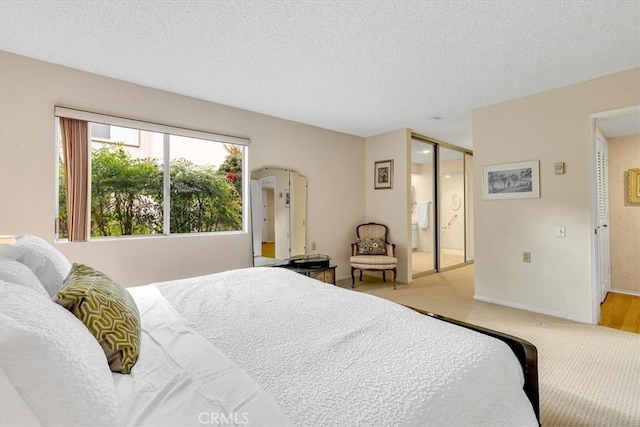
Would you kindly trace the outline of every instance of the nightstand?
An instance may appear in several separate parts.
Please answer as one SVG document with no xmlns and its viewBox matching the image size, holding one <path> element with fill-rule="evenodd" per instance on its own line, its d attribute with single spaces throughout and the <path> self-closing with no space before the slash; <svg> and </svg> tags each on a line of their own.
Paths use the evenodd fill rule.
<svg viewBox="0 0 640 427">
<path fill-rule="evenodd" d="M 331 284 L 336 285 L 335 278 L 335 273 L 336 265 L 332 265 L 327 267 L 309 268 L 305 268 L 293 266 L 286 266 L 283 268 L 287 268 L 300 274 L 306 275 L 308 277 L 327 283 Z"/>
<path fill-rule="evenodd" d="M 282 265 L 281 267 L 286 268 L 314 279 L 335 285 L 335 273 L 336 265 L 330 265 L 330 258 L 326 255 L 317 254 L 315 255 L 310 255 L 293 258 L 288 265 Z"/>
</svg>

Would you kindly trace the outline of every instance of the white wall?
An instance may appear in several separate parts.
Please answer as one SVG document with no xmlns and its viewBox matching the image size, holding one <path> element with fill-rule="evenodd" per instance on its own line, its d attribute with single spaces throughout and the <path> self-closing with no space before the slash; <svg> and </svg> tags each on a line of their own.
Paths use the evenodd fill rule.
<svg viewBox="0 0 640 427">
<path fill-rule="evenodd" d="M 366 142 L 361 138 L 128 83 L 0 51 L 0 234 L 32 233 L 53 243 L 56 192 L 55 185 L 55 165 L 54 106 L 58 105 L 166 124 L 247 137 L 251 139 L 248 158 L 249 170 L 272 167 L 295 170 L 309 179 L 307 242 L 317 242 L 317 252 L 330 255 L 338 266 L 337 277 L 349 277 L 349 254 L 355 226 L 365 218 L 365 177 L 363 156 Z M 105 272 L 126 285 L 135 285 L 250 266 L 252 262 L 251 236 L 247 232 L 227 235 L 191 236 L 97 240 L 84 243 L 57 243 L 57 247 L 73 261 L 86 263 Z"/>
<path fill-rule="evenodd" d="M 473 111 L 475 236 L 475 292 L 476 298 L 591 323 L 595 318 L 592 302 L 592 264 L 591 260 L 592 212 L 592 150 L 590 114 L 640 104 L 640 68 L 631 70 L 480 109 Z M 484 166 L 539 159 L 541 197 L 537 199 L 503 200 L 482 200 L 482 174 Z M 554 175 L 554 162 L 566 162 L 566 175 Z M 555 238 L 555 226 L 566 226 L 566 238 Z M 528 264 L 522 262 L 522 251 L 532 252 L 532 262 Z"/>
<path fill-rule="evenodd" d="M 396 255 L 398 259 L 397 281 L 403 283 L 409 282 L 410 268 L 408 258 L 411 248 L 410 232 L 411 220 L 410 204 L 411 200 L 410 175 L 411 170 L 410 139 L 410 132 L 407 128 L 367 138 L 366 143 L 365 168 L 366 222 L 371 221 L 386 224 L 389 229 L 388 241 L 396 244 Z M 394 159 L 393 189 L 374 189 L 374 167 L 375 161 Z M 355 227 L 352 235 L 355 240 Z"/>
<path fill-rule="evenodd" d="M 627 137 L 608 138 L 609 170 L 610 244 L 611 266 L 611 288 L 615 290 L 640 295 L 640 205 L 628 203 L 628 170 L 640 167 L 640 135 L 632 135 Z"/>
</svg>

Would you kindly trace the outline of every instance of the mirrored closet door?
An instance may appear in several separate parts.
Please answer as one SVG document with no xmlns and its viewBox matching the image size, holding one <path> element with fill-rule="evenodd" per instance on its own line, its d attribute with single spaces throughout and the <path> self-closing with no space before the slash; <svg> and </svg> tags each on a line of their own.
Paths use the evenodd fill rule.
<svg viewBox="0 0 640 427">
<path fill-rule="evenodd" d="M 465 253 L 465 215 L 466 211 L 465 202 L 465 157 L 463 152 L 439 146 L 439 200 L 439 270 L 466 263 Z"/>
<path fill-rule="evenodd" d="M 473 154 L 467 150 L 414 134 L 411 141 L 411 180 L 410 207 L 411 229 L 411 276 L 416 277 L 461 266 L 474 261 L 473 244 Z"/>
<path fill-rule="evenodd" d="M 434 163 L 436 148 L 434 144 L 424 141 L 412 139 L 411 176 L 411 266 L 412 276 L 435 271 L 435 235 L 434 231 L 436 226 L 434 221 L 435 205 L 435 170 Z"/>
</svg>

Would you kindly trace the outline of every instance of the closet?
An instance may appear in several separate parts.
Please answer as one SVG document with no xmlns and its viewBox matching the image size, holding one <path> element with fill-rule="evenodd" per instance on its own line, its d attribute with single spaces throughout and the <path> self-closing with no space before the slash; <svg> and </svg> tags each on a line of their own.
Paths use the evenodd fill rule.
<svg viewBox="0 0 640 427">
<path fill-rule="evenodd" d="M 412 277 L 462 266 L 473 261 L 473 158 L 471 151 L 453 146 L 414 134 L 411 140 L 411 266 Z"/>
</svg>

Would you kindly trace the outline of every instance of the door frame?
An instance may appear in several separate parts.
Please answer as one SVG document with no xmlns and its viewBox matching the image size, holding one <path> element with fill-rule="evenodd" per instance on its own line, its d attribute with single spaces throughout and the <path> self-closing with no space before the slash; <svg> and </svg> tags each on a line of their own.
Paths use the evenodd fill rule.
<svg viewBox="0 0 640 427">
<path fill-rule="evenodd" d="M 610 118 L 627 114 L 636 111 L 640 111 L 640 105 L 635 105 L 627 107 L 590 114 L 588 120 L 590 149 L 589 150 L 589 169 L 591 190 L 590 193 L 590 203 L 591 207 L 590 220 L 590 238 L 591 260 L 591 293 L 592 307 L 591 320 L 593 324 L 599 324 L 601 319 L 600 282 L 598 259 L 598 242 L 595 230 L 597 229 L 597 191 L 596 152 L 597 148 L 596 143 L 596 123 L 598 119 Z"/>
<path fill-rule="evenodd" d="M 468 213 L 467 208 L 469 201 L 467 193 L 473 193 L 473 188 L 467 188 L 468 182 L 465 178 L 467 171 L 466 154 L 472 157 L 471 169 L 474 170 L 473 157 L 473 151 L 467 148 L 461 147 L 413 132 L 411 132 L 407 141 L 408 156 L 407 154 L 408 168 L 407 177 L 408 181 L 407 192 L 407 242 L 411 242 L 411 209 L 413 201 L 410 194 L 411 179 L 412 141 L 414 140 L 428 144 L 433 147 L 434 153 L 432 157 L 433 165 L 433 201 L 432 206 L 433 212 L 431 224 L 434 228 L 433 237 L 433 254 L 434 258 L 433 269 L 416 273 L 412 273 L 412 258 L 410 249 L 408 253 L 407 271 L 409 284 L 415 278 L 459 268 L 474 263 L 475 259 L 468 259 L 467 237 Z M 462 263 L 444 267 L 440 266 L 440 245 L 441 241 L 440 218 L 440 180 L 439 176 L 440 170 L 440 147 L 462 153 L 464 197 L 465 208 L 463 212 L 464 229 L 463 236 L 464 259 Z"/>
</svg>

